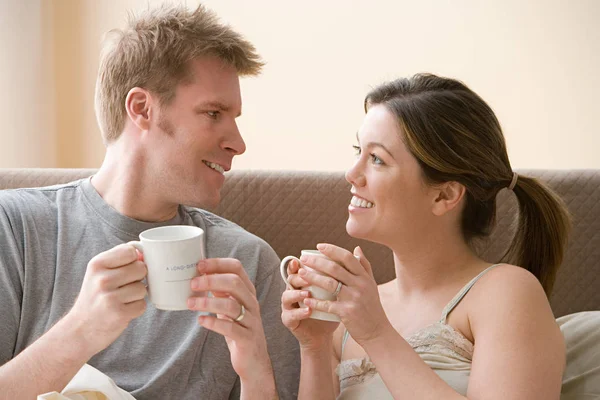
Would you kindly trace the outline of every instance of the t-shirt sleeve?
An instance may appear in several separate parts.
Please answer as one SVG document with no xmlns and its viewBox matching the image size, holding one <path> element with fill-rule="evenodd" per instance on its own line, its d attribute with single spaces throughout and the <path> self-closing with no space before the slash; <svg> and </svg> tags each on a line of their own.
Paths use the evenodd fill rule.
<svg viewBox="0 0 600 400">
<path fill-rule="evenodd" d="M 0 365 L 4 364 L 13 358 L 16 343 L 21 311 L 23 268 L 22 252 L 17 243 L 13 225 L 5 208 L 0 204 L 0 322 Z"/>
<path fill-rule="evenodd" d="M 259 268 L 265 269 L 270 272 L 260 281 L 256 283 L 257 296 L 261 309 L 261 313 L 268 349 L 272 364 L 277 388 L 281 400 L 297 399 L 300 373 L 300 361 L 299 346 L 297 340 L 283 324 L 281 318 L 281 296 L 286 286 L 279 273 L 279 259 L 275 252 L 266 245 L 266 250 L 262 251 L 259 260 Z"/>
</svg>

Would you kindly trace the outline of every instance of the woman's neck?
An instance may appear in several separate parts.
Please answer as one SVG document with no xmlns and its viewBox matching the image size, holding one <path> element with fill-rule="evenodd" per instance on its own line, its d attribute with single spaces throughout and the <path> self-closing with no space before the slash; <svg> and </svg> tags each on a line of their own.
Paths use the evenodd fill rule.
<svg viewBox="0 0 600 400">
<path fill-rule="evenodd" d="M 403 294 L 408 295 L 425 292 L 457 280 L 463 281 L 485 267 L 486 263 L 479 258 L 467 244 L 460 235 L 452 234 L 436 230 L 436 234 L 429 234 L 426 239 L 414 241 L 408 246 L 400 246 L 392 247 L 395 268 L 397 289 Z"/>
</svg>

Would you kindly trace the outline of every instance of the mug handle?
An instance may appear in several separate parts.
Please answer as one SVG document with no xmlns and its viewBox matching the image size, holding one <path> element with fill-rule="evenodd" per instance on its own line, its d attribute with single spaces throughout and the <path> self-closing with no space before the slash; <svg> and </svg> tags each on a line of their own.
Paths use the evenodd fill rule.
<svg viewBox="0 0 600 400">
<path fill-rule="evenodd" d="M 283 258 L 280 264 L 280 271 L 282 278 L 286 283 L 287 290 L 288 289 L 295 289 L 288 281 L 287 264 L 292 260 L 297 260 L 300 264 L 300 260 L 296 257 L 292 255 Z"/>
</svg>

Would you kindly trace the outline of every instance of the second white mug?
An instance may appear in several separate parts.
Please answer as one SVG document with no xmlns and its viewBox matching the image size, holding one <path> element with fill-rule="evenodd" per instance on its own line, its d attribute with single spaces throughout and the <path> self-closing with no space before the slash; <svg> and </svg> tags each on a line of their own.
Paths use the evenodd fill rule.
<svg viewBox="0 0 600 400">
<path fill-rule="evenodd" d="M 322 288 L 315 286 L 308 286 L 303 290 L 308 290 L 313 298 L 321 300 L 336 300 L 336 296 L 332 293 Z M 301 265 L 301 267 L 321 275 L 326 275 L 305 265 L 296 257 L 291 255 L 286 257 L 281 261 L 280 268 L 281 276 L 288 285 L 287 263 L 292 260 L 297 260 Z M 310 318 L 328 321 L 339 322 L 340 318 L 334 314 L 316 310 L 313 310 L 310 316 Z M 317 250 L 301 250 L 301 254 L 323 257 L 327 259 L 329 258 L 327 257 Z M 302 302 L 298 304 L 302 307 L 306 307 Z"/>
</svg>

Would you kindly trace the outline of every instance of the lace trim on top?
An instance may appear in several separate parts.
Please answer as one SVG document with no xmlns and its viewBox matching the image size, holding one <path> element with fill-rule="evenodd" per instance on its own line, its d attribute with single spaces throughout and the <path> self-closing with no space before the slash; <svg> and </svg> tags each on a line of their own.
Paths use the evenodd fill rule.
<svg viewBox="0 0 600 400">
<path fill-rule="evenodd" d="M 416 332 L 406 340 L 419 355 L 430 354 L 440 355 L 470 363 L 471 362 L 474 349 L 474 345 L 460 333 L 451 326 L 440 321 L 426 327 Z M 337 367 L 336 372 L 340 379 L 340 389 L 357 384 L 361 383 L 374 376 L 377 372 L 375 365 L 367 358 L 363 358 L 343 360 Z"/>
<path fill-rule="evenodd" d="M 440 322 L 437 322 L 426 328 L 416 332 L 415 334 L 408 338 L 407 342 L 411 345 L 416 352 L 420 354 L 425 353 L 432 353 L 453 357 L 457 357 L 471 361 L 474 349 L 474 345 L 465 337 L 451 326 Z"/>
<path fill-rule="evenodd" d="M 336 368 L 336 372 L 340 380 L 340 390 L 353 385 L 359 384 L 372 377 L 377 373 L 375 365 L 374 365 L 368 357 L 360 359 L 351 359 L 342 361 Z"/>
</svg>

